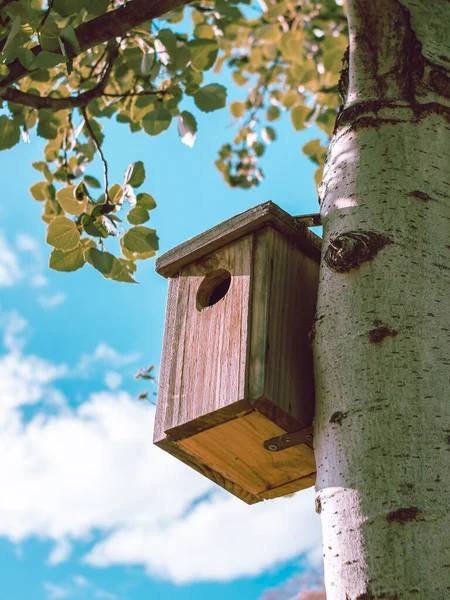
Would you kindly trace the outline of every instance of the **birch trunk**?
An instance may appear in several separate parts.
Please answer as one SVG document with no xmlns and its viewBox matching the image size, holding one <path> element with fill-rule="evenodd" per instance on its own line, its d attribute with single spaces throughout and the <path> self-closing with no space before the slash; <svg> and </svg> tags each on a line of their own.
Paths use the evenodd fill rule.
<svg viewBox="0 0 450 600">
<path fill-rule="evenodd" d="M 327 600 L 446 600 L 450 599 L 450 101 L 450 3 L 446 0 L 348 0 L 350 39 L 348 66 L 343 72 L 345 103 L 338 119 L 320 190 L 321 212 L 324 228 L 324 246 L 314 344 L 317 397 L 315 440 L 318 471 L 316 509 L 322 514 Z"/>
</svg>

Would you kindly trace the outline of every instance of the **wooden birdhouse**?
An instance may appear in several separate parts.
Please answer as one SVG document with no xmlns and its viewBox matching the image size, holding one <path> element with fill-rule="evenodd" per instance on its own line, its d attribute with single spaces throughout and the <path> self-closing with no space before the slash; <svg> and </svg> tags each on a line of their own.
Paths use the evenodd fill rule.
<svg viewBox="0 0 450 600">
<path fill-rule="evenodd" d="M 314 484 L 316 467 L 312 447 L 312 422 L 314 414 L 314 384 L 312 354 L 308 337 L 315 311 L 321 239 L 270 201 L 232 218 L 166 253 L 157 260 L 156 271 L 170 280 L 154 438 L 156 444 L 248 503 L 289 494 Z"/>
</svg>

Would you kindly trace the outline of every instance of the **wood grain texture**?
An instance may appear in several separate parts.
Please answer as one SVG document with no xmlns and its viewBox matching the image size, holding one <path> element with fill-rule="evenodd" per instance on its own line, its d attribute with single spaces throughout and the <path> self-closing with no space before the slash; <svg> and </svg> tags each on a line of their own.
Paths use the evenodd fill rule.
<svg viewBox="0 0 450 600">
<path fill-rule="evenodd" d="M 225 479 L 229 480 L 256 496 L 267 497 L 263 495 L 274 489 L 289 485 L 289 493 L 311 485 L 309 476 L 316 471 L 313 450 L 303 444 L 277 452 L 266 450 L 263 445 L 265 440 L 283 434 L 284 430 L 259 412 L 255 412 L 233 420 L 178 442 L 179 447 L 196 458 L 202 460 L 213 470 L 223 475 Z"/>
<path fill-rule="evenodd" d="M 255 233 L 252 291 L 250 348 L 248 371 L 248 386 L 250 399 L 259 410 L 289 432 L 295 431 L 310 426 L 314 415 L 314 382 L 312 354 L 308 336 L 314 317 L 317 294 L 319 267 L 315 260 L 291 245 L 285 237 L 271 226 Z"/>
<path fill-rule="evenodd" d="M 247 337 L 253 236 L 247 236 L 207 257 L 183 268 L 169 291 L 169 303 L 161 371 L 161 383 L 158 400 L 158 418 L 154 441 L 161 439 L 165 433 L 199 419 L 200 429 L 219 423 L 248 410 L 238 405 L 227 412 L 227 407 L 247 398 L 245 374 L 248 350 Z M 215 269 L 227 269 L 232 275 L 232 282 L 226 295 L 216 304 L 199 311 L 196 304 L 197 291 L 205 276 Z M 180 436 L 174 431 L 175 438 Z"/>
<path fill-rule="evenodd" d="M 183 243 L 167 252 L 156 260 L 156 271 L 166 277 L 172 277 L 178 273 L 182 267 L 205 256 L 226 245 L 252 232 L 269 225 L 279 231 L 291 243 L 318 262 L 320 261 L 321 247 L 321 239 L 309 230 L 306 226 L 284 211 L 275 204 L 269 201 L 236 216 Z"/>
<path fill-rule="evenodd" d="M 262 501 L 261 497 L 252 494 L 235 483 L 225 477 L 220 473 L 214 470 L 201 459 L 191 455 L 185 451 L 175 443 L 166 438 L 154 443 L 163 450 L 169 453 L 213 482 L 242 500 L 248 504 L 252 504 Z"/>
<path fill-rule="evenodd" d="M 268 203 L 206 233 L 206 238 L 192 240 L 172 255 L 176 276 L 169 278 L 169 294 L 154 439 L 155 443 L 248 503 L 277 497 L 314 485 L 316 467 L 312 449 L 303 444 L 277 452 L 266 450 L 263 443 L 268 439 L 310 427 L 314 414 L 314 383 L 311 353 L 308 336 L 314 317 L 318 278 L 318 257 L 314 251 L 304 252 L 304 228 L 300 226 L 302 243 L 297 243 L 291 217 L 279 219 L 278 206 Z M 219 282 L 228 271 L 231 275 L 230 287 L 222 298 L 209 307 L 209 282 Z"/>
</svg>

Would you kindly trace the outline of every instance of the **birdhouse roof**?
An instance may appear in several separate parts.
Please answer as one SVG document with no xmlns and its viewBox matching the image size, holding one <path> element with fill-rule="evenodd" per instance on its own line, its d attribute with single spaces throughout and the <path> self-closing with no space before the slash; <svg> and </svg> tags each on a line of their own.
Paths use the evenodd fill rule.
<svg viewBox="0 0 450 600">
<path fill-rule="evenodd" d="M 306 225 L 290 215 L 272 202 L 268 201 L 233 217 L 171 249 L 156 260 L 155 270 L 165 277 L 174 277 L 181 268 L 228 244 L 254 231 L 270 226 L 282 233 L 293 244 L 319 262 L 321 251 L 321 239 L 308 229 Z"/>
</svg>

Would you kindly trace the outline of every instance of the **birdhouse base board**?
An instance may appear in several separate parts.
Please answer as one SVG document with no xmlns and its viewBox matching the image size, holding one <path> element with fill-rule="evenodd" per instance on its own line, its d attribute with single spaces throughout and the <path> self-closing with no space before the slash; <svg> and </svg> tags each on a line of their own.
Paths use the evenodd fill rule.
<svg viewBox="0 0 450 600">
<path fill-rule="evenodd" d="M 304 444 L 274 452 L 264 448 L 264 441 L 285 434 L 285 430 L 258 411 L 254 411 L 177 441 L 161 440 L 158 444 L 235 495 L 250 504 L 266 499 L 270 499 L 289 494 L 314 485 L 315 481 L 316 468 L 313 450 Z"/>
</svg>

